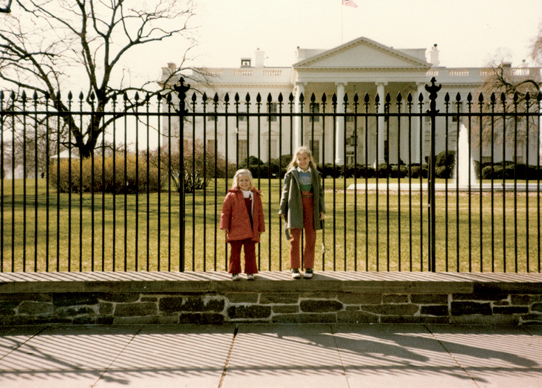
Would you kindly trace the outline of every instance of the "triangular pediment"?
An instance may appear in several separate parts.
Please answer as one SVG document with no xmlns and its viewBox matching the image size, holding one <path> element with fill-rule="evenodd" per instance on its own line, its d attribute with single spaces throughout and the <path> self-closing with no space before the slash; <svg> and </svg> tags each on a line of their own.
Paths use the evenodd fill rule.
<svg viewBox="0 0 542 388">
<path fill-rule="evenodd" d="M 303 60 L 293 65 L 295 69 L 299 70 L 306 69 L 339 69 L 341 68 L 348 69 L 423 69 L 429 68 L 432 66 L 424 60 L 378 43 L 366 38 L 362 37 L 357 39 Z"/>
</svg>

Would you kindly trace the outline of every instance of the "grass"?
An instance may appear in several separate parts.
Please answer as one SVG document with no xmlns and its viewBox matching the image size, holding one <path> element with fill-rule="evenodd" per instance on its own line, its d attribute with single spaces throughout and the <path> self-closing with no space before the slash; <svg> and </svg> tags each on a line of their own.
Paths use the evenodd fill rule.
<svg viewBox="0 0 542 388">
<path fill-rule="evenodd" d="M 94 270 L 121 271 L 127 270 L 178 271 L 180 267 L 180 199 L 178 193 L 169 192 L 135 195 L 86 194 L 82 195 L 57 194 L 52 188 L 48 191 L 44 180 L 4 180 L 2 187 L 1 251 L 0 264 L 2 271 L 86 271 Z M 376 271 L 427 271 L 428 264 L 427 194 L 413 191 L 411 196 L 404 192 L 372 192 L 343 190 L 355 181 L 341 178 L 335 182 L 335 191 L 331 180 L 326 180 L 326 219 L 324 232 L 318 232 L 316 270 Z M 436 195 L 436 258 L 438 271 L 540 272 L 540 206 L 538 197 L 497 193 L 468 195 Z M 210 185 L 205 192 L 190 193 L 185 196 L 185 270 L 223 270 L 227 268 L 227 248 L 224 235 L 219 229 L 220 210 L 226 189 L 226 181 L 218 180 Z M 255 182 L 262 189 L 267 231 L 257 249 L 260 270 L 284 270 L 289 268 L 288 245 L 278 215 L 280 181 L 263 179 Z"/>
</svg>

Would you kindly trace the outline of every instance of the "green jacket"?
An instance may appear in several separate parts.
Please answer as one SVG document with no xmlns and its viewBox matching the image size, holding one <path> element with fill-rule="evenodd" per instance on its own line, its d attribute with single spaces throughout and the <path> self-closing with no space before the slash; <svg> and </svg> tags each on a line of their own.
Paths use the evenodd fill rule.
<svg viewBox="0 0 542 388">
<path fill-rule="evenodd" d="M 288 229 L 296 228 L 303 229 L 303 209 L 301 193 L 299 182 L 299 172 L 295 168 L 290 170 L 285 174 L 280 203 L 279 215 L 285 214 L 286 218 L 286 223 L 285 228 Z M 311 177 L 314 199 L 314 224 L 315 230 L 322 230 L 322 223 L 320 219 L 320 211 L 325 212 L 325 207 L 324 194 L 321 182 L 321 174 L 316 170 L 311 168 Z"/>
</svg>

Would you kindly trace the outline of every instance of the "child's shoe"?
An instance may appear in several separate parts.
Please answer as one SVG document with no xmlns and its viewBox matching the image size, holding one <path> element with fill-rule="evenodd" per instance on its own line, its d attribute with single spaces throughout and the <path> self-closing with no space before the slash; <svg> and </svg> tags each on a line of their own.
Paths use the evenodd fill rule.
<svg viewBox="0 0 542 388">
<path fill-rule="evenodd" d="M 293 279 L 300 279 L 301 277 L 301 273 L 300 275 L 299 269 L 291 269 L 291 274 Z"/>
<path fill-rule="evenodd" d="M 232 274 L 232 281 L 236 281 L 240 280 L 239 274 Z"/>
<path fill-rule="evenodd" d="M 247 280 L 251 281 L 255 279 L 254 274 L 247 274 Z"/>
<path fill-rule="evenodd" d="M 304 278 L 307 279 L 311 279 L 313 276 L 313 270 L 311 267 L 310 269 L 306 269 L 304 274 Z"/>
</svg>

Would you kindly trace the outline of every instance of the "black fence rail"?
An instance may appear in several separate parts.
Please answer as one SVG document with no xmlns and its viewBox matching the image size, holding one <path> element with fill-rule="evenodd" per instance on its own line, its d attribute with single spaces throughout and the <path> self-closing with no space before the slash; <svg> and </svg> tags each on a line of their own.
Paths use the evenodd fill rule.
<svg viewBox="0 0 542 388">
<path fill-rule="evenodd" d="M 541 208 L 540 203 L 541 151 L 540 95 L 507 98 L 503 95 L 484 97 L 438 95 L 439 87 L 434 80 L 426 87 L 428 94 L 397 96 L 346 95 L 340 102 L 336 96 L 254 96 L 193 94 L 182 81 L 174 93 L 154 99 L 137 95 L 112 102 L 108 112 L 95 112 L 93 96 L 31 96 L 0 93 L 0 173 L 0 214 L 0 272 L 59 271 L 214 271 L 227 269 L 228 247 L 219 225 L 222 202 L 236 169 L 249 168 L 263 196 L 266 230 L 257 249 L 259 270 L 284 270 L 289 268 L 288 244 L 277 212 L 285 169 L 298 145 L 308 145 L 323 177 L 326 201 L 326 220 L 323 232 L 318 235 L 316 269 L 348 271 L 460 271 L 541 272 Z M 58 109 L 60 100 L 69 109 Z"/>
</svg>

